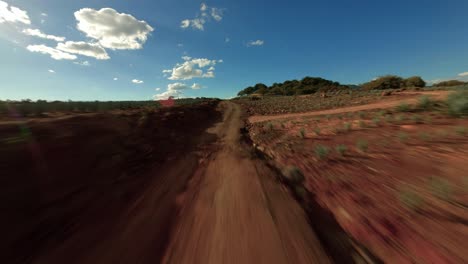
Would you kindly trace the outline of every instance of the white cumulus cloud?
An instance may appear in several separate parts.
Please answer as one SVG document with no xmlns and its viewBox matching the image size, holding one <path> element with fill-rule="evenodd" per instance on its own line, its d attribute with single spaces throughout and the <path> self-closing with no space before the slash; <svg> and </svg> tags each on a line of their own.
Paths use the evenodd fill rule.
<svg viewBox="0 0 468 264">
<path fill-rule="evenodd" d="M 42 32 L 38 29 L 32 29 L 28 28 L 23 30 L 22 33 L 26 34 L 26 35 L 38 37 L 40 38 L 53 40 L 58 42 L 62 42 L 65 41 L 65 37 L 61 37 L 53 35 L 49 35 Z"/>
<path fill-rule="evenodd" d="M 77 28 L 89 37 L 97 40 L 101 46 L 111 49 L 141 49 L 147 40 L 148 36 L 154 29 L 147 22 L 138 20 L 131 15 L 123 13 L 119 13 L 115 10 L 111 8 L 103 8 L 99 10 L 88 8 L 84 8 L 74 13 L 75 17 L 78 22 Z"/>
<path fill-rule="evenodd" d="M 172 96 L 173 97 L 180 97 L 184 94 L 183 93 L 182 91 L 190 89 L 198 89 L 202 88 L 200 84 L 194 83 L 194 84 L 190 86 L 184 83 L 177 82 L 175 83 L 168 84 L 167 89 L 165 92 L 154 95 L 154 99 L 157 100 L 163 100 L 167 99 Z M 156 92 L 160 90 L 160 88 L 156 88 Z"/>
<path fill-rule="evenodd" d="M 214 67 L 212 70 L 211 68 L 204 72 L 203 68 L 208 67 L 212 67 L 216 65 L 219 61 L 215 60 L 211 60 L 204 58 L 196 58 L 192 59 L 192 58 L 187 57 L 182 59 L 186 60 L 185 61 L 176 65 L 172 70 L 164 70 L 163 73 L 171 73 L 171 76 L 167 79 L 174 80 L 188 80 L 194 78 L 214 78 Z"/>
<path fill-rule="evenodd" d="M 13 6 L 9 6 L 9 4 L 3 1 L 0 1 L 0 24 L 6 22 L 16 23 L 17 22 L 29 25 L 31 22 L 29 17 L 26 11 L 22 10 L 19 8 Z"/>
<path fill-rule="evenodd" d="M 43 45 L 30 45 L 26 48 L 31 52 L 36 52 L 50 55 L 52 59 L 59 60 L 73 60 L 77 59 L 77 56 L 72 54 L 67 53 L 57 49 Z"/>
<path fill-rule="evenodd" d="M 256 41 L 251 41 L 247 43 L 247 46 L 260 46 L 264 45 L 264 41 L 262 40 L 254 40 Z"/>
<path fill-rule="evenodd" d="M 119 79 L 116 77 L 114 77 L 113 80 L 116 81 Z"/>
<path fill-rule="evenodd" d="M 48 72 L 51 73 L 55 73 L 55 71 L 51 69 L 49 69 Z"/>
<path fill-rule="evenodd" d="M 96 43 L 90 43 L 79 41 L 81 42 L 68 41 L 64 43 L 60 43 L 57 45 L 57 49 L 66 52 L 95 58 L 99 60 L 106 60 L 110 59 L 110 58 L 106 51 L 103 47 Z"/>
<path fill-rule="evenodd" d="M 174 90 L 169 90 L 162 93 L 158 94 L 157 94 L 153 96 L 154 100 L 166 100 L 170 98 L 168 97 L 178 97 L 182 94 L 178 91 Z"/>
<path fill-rule="evenodd" d="M 201 13 L 194 18 L 192 19 L 185 19 L 181 21 L 181 23 L 180 27 L 184 29 L 187 28 L 191 27 L 195 29 L 203 31 L 204 29 L 204 25 L 208 22 L 214 19 L 214 20 L 218 22 L 222 20 L 223 16 L 223 9 L 212 7 L 208 7 L 205 3 L 201 3 L 200 9 Z"/>
<path fill-rule="evenodd" d="M 136 84 L 140 84 L 144 83 L 144 81 L 136 79 L 134 79 L 133 78 L 132 83 Z"/>
<path fill-rule="evenodd" d="M 463 77 L 464 77 L 468 76 L 468 72 L 462 72 L 464 73 L 459 73 L 458 76 Z"/>
</svg>

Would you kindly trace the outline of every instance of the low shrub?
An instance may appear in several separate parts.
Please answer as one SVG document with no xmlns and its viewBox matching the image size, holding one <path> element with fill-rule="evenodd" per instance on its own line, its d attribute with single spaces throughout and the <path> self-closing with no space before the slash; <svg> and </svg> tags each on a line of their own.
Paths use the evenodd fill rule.
<svg viewBox="0 0 468 264">
<path fill-rule="evenodd" d="M 412 210 L 419 210 L 422 206 L 424 202 L 423 198 L 418 194 L 414 191 L 407 189 L 402 189 L 404 190 L 400 190 L 399 197 L 401 203 L 407 207 Z"/>
<path fill-rule="evenodd" d="M 430 187 L 433 194 L 440 199 L 447 201 L 451 200 L 452 192 L 452 186 L 449 181 L 443 178 L 439 177 L 432 177 L 430 181 Z"/>
<path fill-rule="evenodd" d="M 314 130 L 314 132 L 318 137 L 320 135 L 321 129 L 318 127 L 317 126 Z"/>
<path fill-rule="evenodd" d="M 467 135 L 468 131 L 468 129 L 467 128 L 462 126 L 459 126 L 455 128 L 455 131 L 458 135 L 463 136 Z"/>
<path fill-rule="evenodd" d="M 320 159 L 326 159 L 328 157 L 329 153 L 329 148 L 325 146 L 321 145 L 317 145 L 315 148 L 315 152 L 316 156 Z"/>
<path fill-rule="evenodd" d="M 459 117 L 468 115 L 468 92 L 466 89 L 465 91 L 461 91 L 450 94 L 447 99 L 447 103 L 449 111 L 449 114 L 455 117 Z"/>
<path fill-rule="evenodd" d="M 336 145 L 336 150 L 340 156 L 344 156 L 347 150 L 347 147 L 344 145 L 338 145 L 337 147 Z"/>
<path fill-rule="evenodd" d="M 418 108 L 422 110 L 426 110 L 426 111 L 432 108 L 433 104 L 433 102 L 429 96 L 425 95 L 424 95 L 420 97 L 418 103 Z"/>
<path fill-rule="evenodd" d="M 396 111 L 401 112 L 407 112 L 411 111 L 411 109 L 410 105 L 404 102 L 402 103 L 401 103 L 396 107 Z"/>
<path fill-rule="evenodd" d="M 407 133 L 403 132 L 400 132 L 398 135 L 398 137 L 400 141 L 401 142 L 405 142 L 407 141 L 409 137 Z"/>
<path fill-rule="evenodd" d="M 301 170 L 297 167 L 293 166 L 288 166 L 290 167 L 285 168 L 283 172 L 284 175 L 290 182 L 291 183 L 296 185 L 301 184 L 304 182 L 305 178 Z"/>
<path fill-rule="evenodd" d="M 348 131 L 347 132 L 351 130 L 352 126 L 352 124 L 348 122 L 347 122 L 345 123 L 344 124 L 344 128 L 343 126 L 344 131 Z"/>
<path fill-rule="evenodd" d="M 363 153 L 367 152 L 368 148 L 368 142 L 366 140 L 362 140 L 362 139 L 357 141 L 356 145 L 359 151 Z"/>
</svg>

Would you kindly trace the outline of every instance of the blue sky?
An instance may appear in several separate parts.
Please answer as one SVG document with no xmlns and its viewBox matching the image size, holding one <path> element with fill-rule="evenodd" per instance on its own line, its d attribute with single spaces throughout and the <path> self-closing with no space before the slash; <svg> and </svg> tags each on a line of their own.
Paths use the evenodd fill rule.
<svg viewBox="0 0 468 264">
<path fill-rule="evenodd" d="M 310 76 L 318 76 L 348 84 L 359 84 L 381 75 L 394 74 L 404 76 L 421 75 L 426 81 L 452 79 L 468 80 L 468 1 L 462 0 L 395 0 L 391 1 L 361 0 L 294 0 L 290 1 L 242 0 L 229 1 L 157 0 L 112 1 L 108 0 L 65 1 L 61 0 L 0 0 L 0 99 L 95 100 L 147 100 L 173 95 L 229 98 L 245 87 L 261 82 L 266 84 Z"/>
</svg>

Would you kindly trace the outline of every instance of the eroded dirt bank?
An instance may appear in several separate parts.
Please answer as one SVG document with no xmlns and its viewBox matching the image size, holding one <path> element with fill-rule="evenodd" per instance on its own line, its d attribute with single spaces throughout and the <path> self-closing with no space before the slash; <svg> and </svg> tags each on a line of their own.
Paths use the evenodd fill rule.
<svg viewBox="0 0 468 264">
<path fill-rule="evenodd" d="M 1 162 L 0 193 L 0 206 L 2 213 L 0 220 L 0 230 L 2 234 L 0 241 L 0 263 L 158 263 L 164 252 L 174 219 L 177 213 L 176 196 L 183 191 L 189 178 L 198 165 L 199 157 L 204 151 L 193 152 L 199 144 L 206 145 L 213 140 L 213 136 L 204 131 L 222 116 L 215 109 L 217 101 L 198 106 L 164 109 L 151 113 L 112 115 L 80 116 L 52 122 L 30 122 L 22 124 L 5 124 L 0 126 L 0 158 Z"/>
</svg>

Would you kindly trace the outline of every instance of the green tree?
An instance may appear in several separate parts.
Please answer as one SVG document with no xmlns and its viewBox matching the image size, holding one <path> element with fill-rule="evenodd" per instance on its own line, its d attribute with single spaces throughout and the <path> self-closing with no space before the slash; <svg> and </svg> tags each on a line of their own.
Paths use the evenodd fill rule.
<svg viewBox="0 0 468 264">
<path fill-rule="evenodd" d="M 455 80 L 448 80 L 450 81 L 446 81 L 440 82 L 436 84 L 434 84 L 434 86 L 439 87 L 445 87 L 458 86 L 466 84 L 466 83 L 461 81 Z"/>
<path fill-rule="evenodd" d="M 405 83 L 406 87 L 421 87 L 421 88 L 426 86 L 426 83 L 421 77 L 417 76 L 412 76 L 414 77 L 410 77 L 406 79 L 405 78 Z"/>
<path fill-rule="evenodd" d="M 404 79 L 398 76 L 394 75 L 385 75 L 387 76 L 382 76 L 375 79 L 367 83 L 361 85 L 362 88 L 366 90 L 374 90 L 391 89 L 395 89 L 403 87 L 405 84 Z"/>
</svg>

